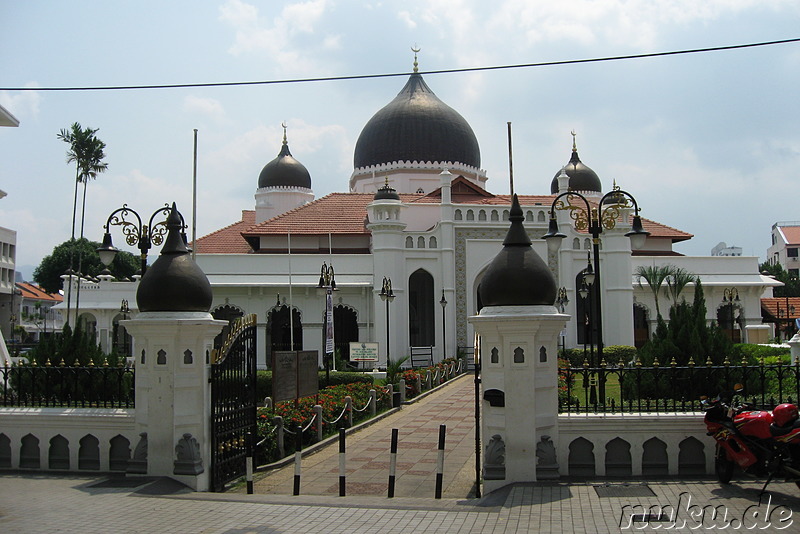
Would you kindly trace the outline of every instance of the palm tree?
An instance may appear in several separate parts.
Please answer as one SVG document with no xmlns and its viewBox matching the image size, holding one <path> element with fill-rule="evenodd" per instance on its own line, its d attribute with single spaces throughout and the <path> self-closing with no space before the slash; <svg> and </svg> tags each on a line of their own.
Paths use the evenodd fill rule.
<svg viewBox="0 0 800 534">
<path fill-rule="evenodd" d="M 69 144 L 70 148 L 67 152 L 67 163 L 76 163 L 76 176 L 73 205 L 72 230 L 71 237 L 74 249 L 76 220 L 78 184 L 83 183 L 84 187 L 82 205 L 82 213 L 80 238 L 83 239 L 84 235 L 86 188 L 88 181 L 96 178 L 98 173 L 106 172 L 108 164 L 102 161 L 105 157 L 104 149 L 106 144 L 94 135 L 99 129 L 83 128 L 76 122 L 71 125 L 70 129 L 62 129 L 56 137 Z M 67 324 L 69 324 L 69 313 L 71 302 L 71 279 L 68 291 Z M 78 271 L 81 271 L 82 255 L 79 252 L 78 265 Z M 73 268 L 73 250 L 70 254 L 70 272 Z M 78 305 L 76 300 L 76 311 Z"/>
<path fill-rule="evenodd" d="M 652 292 L 654 297 L 657 316 L 660 321 L 661 317 L 659 302 L 659 295 L 661 291 L 661 287 L 673 271 L 673 267 L 669 265 L 638 266 L 635 273 L 639 287 L 643 288 L 642 280 L 646 281 Z"/>
<path fill-rule="evenodd" d="M 678 304 L 678 298 L 683 289 L 690 283 L 695 282 L 696 278 L 694 274 L 683 268 L 672 266 L 668 266 L 671 267 L 671 271 L 667 279 L 668 289 L 673 306 Z"/>
</svg>

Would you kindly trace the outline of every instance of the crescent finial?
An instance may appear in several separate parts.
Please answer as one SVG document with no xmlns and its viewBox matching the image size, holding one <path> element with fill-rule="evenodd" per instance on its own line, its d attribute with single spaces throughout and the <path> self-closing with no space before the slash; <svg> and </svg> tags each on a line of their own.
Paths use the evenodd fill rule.
<svg viewBox="0 0 800 534">
<path fill-rule="evenodd" d="M 418 66 L 417 55 L 421 50 L 421 48 L 417 46 L 416 42 L 415 44 L 411 49 L 414 54 L 413 72 L 416 73 L 418 72 Z"/>
<path fill-rule="evenodd" d="M 281 125 L 283 129 L 283 144 L 287 144 L 287 126 L 286 121 L 282 121 Z"/>
</svg>

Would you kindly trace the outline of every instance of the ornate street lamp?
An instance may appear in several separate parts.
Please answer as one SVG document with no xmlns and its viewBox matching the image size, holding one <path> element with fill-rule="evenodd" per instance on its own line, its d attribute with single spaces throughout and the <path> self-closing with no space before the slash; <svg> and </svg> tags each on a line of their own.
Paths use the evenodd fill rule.
<svg viewBox="0 0 800 534">
<path fill-rule="evenodd" d="M 162 244 L 167 233 L 166 220 L 170 213 L 171 207 L 167 204 L 154 212 L 151 216 L 147 224 L 143 224 L 142 220 L 138 213 L 125 204 L 112 212 L 104 226 L 105 232 L 101 246 L 97 250 L 101 260 L 107 267 L 112 263 L 119 250 L 113 246 L 112 239 L 110 232 L 111 226 L 120 226 L 126 242 L 130 246 L 138 245 L 141 255 L 141 275 L 145 274 L 147 267 L 147 254 L 152 245 L 158 246 Z M 184 243 L 188 243 L 185 232 L 186 226 L 182 215 L 179 213 L 181 220 L 181 233 Z M 163 220 L 153 223 L 159 215 L 163 216 Z"/>
<path fill-rule="evenodd" d="M 386 304 L 386 345 L 387 365 L 389 364 L 390 354 L 390 333 L 389 310 L 389 304 L 395 297 L 392 288 L 391 278 L 383 277 L 382 286 L 380 293 L 380 297 Z"/>
<path fill-rule="evenodd" d="M 325 317 L 323 329 L 324 349 L 324 355 L 323 359 L 326 373 L 326 384 L 329 384 L 329 376 L 332 358 L 335 349 L 334 344 L 333 310 L 332 307 L 332 292 L 337 290 L 336 286 L 334 269 L 332 265 L 328 266 L 324 261 L 321 270 L 318 288 L 325 296 Z"/>
<path fill-rule="evenodd" d="M 593 278 L 589 289 L 592 293 L 592 305 L 597 311 L 593 320 L 597 334 L 597 359 L 600 366 L 605 365 L 603 357 L 603 341 L 599 250 L 600 236 L 604 230 L 614 229 L 623 209 L 633 207 L 634 211 L 631 230 L 624 235 L 630 238 L 632 249 L 641 249 L 649 233 L 643 229 L 638 204 L 633 196 L 627 192 L 616 187 L 601 197 L 594 207 L 585 196 L 577 192 L 569 191 L 557 195 L 551 206 L 548 232 L 541 237 L 546 240 L 550 251 L 554 252 L 558 250 L 562 239 L 567 236 L 559 231 L 555 211 L 567 210 L 576 230 L 588 232 L 592 237 L 592 246 L 594 270 L 586 276 Z M 601 376 L 601 398 L 604 403 L 604 378 Z"/>
<path fill-rule="evenodd" d="M 445 310 L 447 303 L 445 296 L 444 289 L 442 289 L 442 294 L 441 298 L 439 302 L 442 308 L 442 337 L 443 335 L 442 344 L 443 349 L 442 354 L 442 359 L 446 358 L 446 321 Z"/>
</svg>

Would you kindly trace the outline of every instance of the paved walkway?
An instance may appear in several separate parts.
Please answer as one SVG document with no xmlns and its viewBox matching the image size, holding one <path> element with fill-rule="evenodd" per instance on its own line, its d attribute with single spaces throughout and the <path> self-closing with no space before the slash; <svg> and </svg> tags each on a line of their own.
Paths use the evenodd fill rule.
<svg viewBox="0 0 800 534">
<path fill-rule="evenodd" d="M 446 425 L 443 496 L 450 498 L 465 498 L 474 490 L 475 474 L 474 376 L 464 375 L 427 395 L 419 401 L 405 406 L 398 412 L 347 436 L 346 495 L 387 495 L 389 471 L 391 432 L 393 428 L 399 429 L 395 497 L 434 497 L 437 460 L 439 425 Z M 339 495 L 339 459 L 338 446 L 335 442 L 326 448 L 303 458 L 301 478 L 301 495 Z M 293 495 L 294 463 L 281 468 L 256 475 L 255 494 Z M 242 487 L 233 490 L 243 492 Z"/>
</svg>

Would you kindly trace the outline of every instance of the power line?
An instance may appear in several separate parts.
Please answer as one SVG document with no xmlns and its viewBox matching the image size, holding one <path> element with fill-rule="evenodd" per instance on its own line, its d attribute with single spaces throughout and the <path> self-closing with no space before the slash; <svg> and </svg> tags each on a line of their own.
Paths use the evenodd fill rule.
<svg viewBox="0 0 800 534">
<path fill-rule="evenodd" d="M 53 92 L 60 91 L 96 91 L 119 90 L 162 89 L 267 85 L 371 79 L 409 76 L 408 72 L 398 73 L 370 74 L 360 75 L 321 77 L 255 81 L 223 82 L 174 84 L 79 87 L 0 87 L 0 91 L 32 92 L 41 91 Z M 760 47 L 774 45 L 800 42 L 800 38 L 789 39 L 743 44 L 641 54 L 531 63 L 423 71 L 419 73 L 429 75 L 529 68 L 615 61 L 701 53 Z"/>
</svg>

